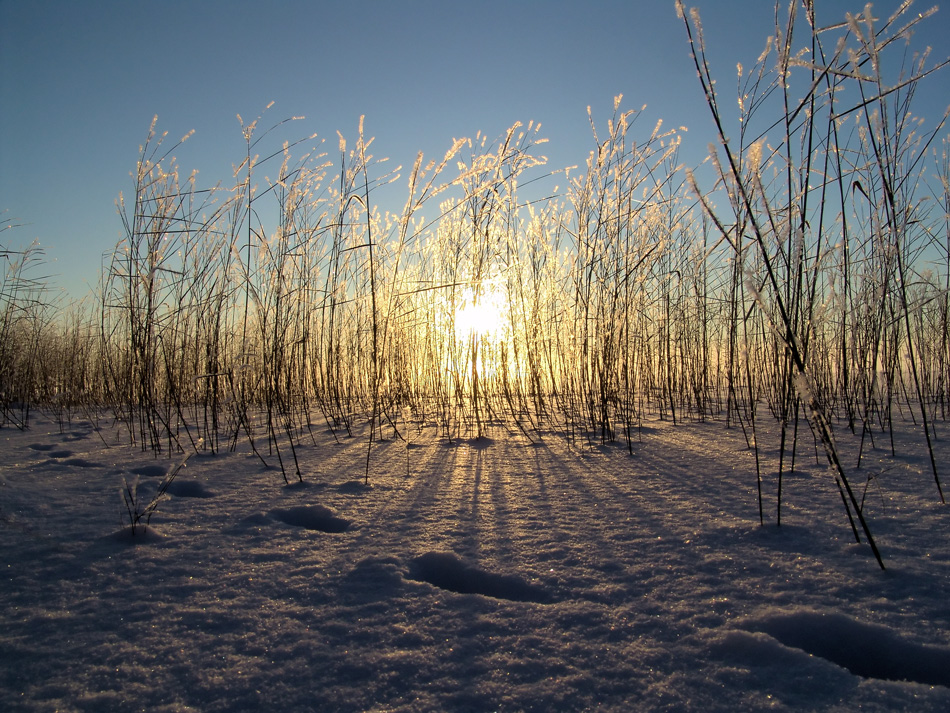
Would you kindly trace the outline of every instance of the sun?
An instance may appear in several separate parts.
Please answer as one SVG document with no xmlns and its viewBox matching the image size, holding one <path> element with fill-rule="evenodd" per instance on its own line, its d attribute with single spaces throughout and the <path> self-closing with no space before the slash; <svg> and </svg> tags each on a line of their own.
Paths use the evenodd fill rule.
<svg viewBox="0 0 950 713">
<path fill-rule="evenodd" d="M 506 328 L 508 311 L 504 293 L 500 286 L 485 282 L 478 294 L 471 288 L 465 288 L 461 301 L 455 312 L 455 329 L 457 337 L 462 338 L 476 337 L 495 338 L 502 336 Z"/>
</svg>

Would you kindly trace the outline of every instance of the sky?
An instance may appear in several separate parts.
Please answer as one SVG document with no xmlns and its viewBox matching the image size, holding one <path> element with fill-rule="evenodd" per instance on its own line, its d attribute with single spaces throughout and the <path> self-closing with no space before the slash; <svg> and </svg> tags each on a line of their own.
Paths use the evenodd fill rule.
<svg viewBox="0 0 950 713">
<path fill-rule="evenodd" d="M 550 169 L 583 164 L 593 144 L 587 116 L 588 105 L 601 128 L 612 113 L 614 96 L 623 94 L 623 110 L 646 106 L 639 129 L 645 136 L 660 118 L 668 128 L 685 126 L 683 161 L 698 164 L 712 135 L 710 121 L 673 0 L 507 1 L 454 2 L 443 0 L 333 2 L 218 0 L 156 0 L 147 3 L 124 0 L 0 0 L 0 207 L 2 223 L 20 226 L 0 234 L 3 247 L 22 247 L 37 239 L 45 250 L 53 290 L 78 298 L 95 288 L 103 258 L 123 236 L 115 202 L 121 190 L 128 196 L 135 162 L 153 116 L 172 141 L 194 129 L 194 135 L 175 154 L 185 174 L 197 168 L 200 188 L 226 180 L 245 149 L 236 114 L 250 121 L 274 101 L 261 122 L 262 128 L 292 116 L 305 116 L 274 135 L 275 142 L 318 134 L 334 156 L 338 131 L 353 141 L 361 114 L 376 157 L 389 157 L 389 167 L 411 166 L 418 152 L 440 159 L 455 137 L 501 134 L 515 122 L 540 122 Z M 773 28 L 773 5 L 766 0 L 694 1 L 700 10 L 716 75 L 732 90 L 737 60 L 751 66 Z M 950 10 L 928 20 L 914 42 L 933 46 L 936 60 L 950 56 Z M 950 70 L 936 75 L 918 101 L 918 114 L 939 118 L 950 101 Z M 829 0 L 818 3 L 819 23 L 829 23 L 861 9 L 864 3 Z M 898 2 L 876 3 L 880 16 L 889 15 Z"/>
</svg>

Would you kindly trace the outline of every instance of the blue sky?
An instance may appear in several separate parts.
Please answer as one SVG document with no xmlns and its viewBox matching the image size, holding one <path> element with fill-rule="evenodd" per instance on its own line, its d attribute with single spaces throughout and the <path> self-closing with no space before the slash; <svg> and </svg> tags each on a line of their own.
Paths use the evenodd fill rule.
<svg viewBox="0 0 950 713">
<path fill-rule="evenodd" d="M 172 139 L 195 129 L 195 135 L 175 153 L 183 170 L 197 169 L 204 187 L 229 178 L 230 167 L 241 160 L 243 145 L 236 114 L 251 120 L 273 100 L 262 126 L 296 114 L 306 116 L 275 138 L 281 140 L 319 133 L 334 156 L 337 130 L 352 140 L 362 114 L 377 157 L 388 156 L 392 165 L 410 166 L 418 150 L 440 158 L 455 136 L 498 135 L 516 121 L 541 121 L 551 168 L 583 163 L 592 144 L 585 108 L 590 105 L 601 126 L 610 115 L 614 95 L 624 94 L 624 109 L 647 107 L 641 130 L 647 133 L 660 117 L 669 126 L 688 126 L 683 159 L 698 163 L 711 137 L 709 119 L 691 62 L 682 23 L 676 18 L 673 0 L 481 1 L 422 0 L 343 2 L 212 0 L 88 0 L 0 0 L 0 208 L 4 221 L 23 225 L 0 235 L 0 244 L 19 247 L 37 238 L 47 251 L 54 286 L 79 297 L 95 285 L 102 257 L 122 235 L 114 204 L 120 190 L 129 193 L 130 175 L 153 114 Z M 723 90 L 731 97 L 737 60 L 751 66 L 772 29 L 773 5 L 767 0 L 693 0 L 699 8 Z M 918 101 L 918 112 L 935 120 L 950 101 L 950 71 L 938 74 Z M 950 11 L 929 20 L 914 42 L 934 46 L 935 60 L 950 55 Z M 830 22 L 862 8 L 863 2 L 819 1 L 819 22 Z M 880 15 L 890 14 L 897 1 L 877 2 Z"/>
</svg>

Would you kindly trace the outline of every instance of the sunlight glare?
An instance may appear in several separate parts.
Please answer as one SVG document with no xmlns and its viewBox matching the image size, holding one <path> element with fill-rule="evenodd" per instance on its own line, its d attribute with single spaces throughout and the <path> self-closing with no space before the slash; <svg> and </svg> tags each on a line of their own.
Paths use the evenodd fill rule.
<svg viewBox="0 0 950 713">
<path fill-rule="evenodd" d="M 455 313 L 455 325 L 456 335 L 461 338 L 467 338 L 473 336 L 493 338 L 501 337 L 505 329 L 507 308 L 503 292 L 499 285 L 483 285 L 481 293 L 476 297 L 475 293 L 472 288 L 466 288 L 461 302 Z"/>
</svg>

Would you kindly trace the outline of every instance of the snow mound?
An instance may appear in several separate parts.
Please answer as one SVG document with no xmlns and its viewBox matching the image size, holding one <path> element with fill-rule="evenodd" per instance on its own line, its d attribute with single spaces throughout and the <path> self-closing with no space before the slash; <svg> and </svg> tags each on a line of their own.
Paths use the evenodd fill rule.
<svg viewBox="0 0 950 713">
<path fill-rule="evenodd" d="M 475 438 L 463 441 L 463 444 L 475 449 L 480 450 L 489 448 L 495 444 L 494 439 L 486 436 L 481 436 Z"/>
<path fill-rule="evenodd" d="M 462 594 L 479 594 L 490 597 L 515 601 L 529 601 L 545 603 L 550 601 L 550 597 L 546 591 L 529 583 L 519 576 L 496 574 L 465 563 L 454 554 L 445 552 L 429 552 L 415 558 L 409 562 L 409 578 L 418 581 L 423 581 L 440 588 Z"/>
<path fill-rule="evenodd" d="M 172 495 L 178 497 L 207 498 L 213 497 L 214 493 L 206 488 L 202 483 L 192 480 L 175 480 L 167 487 L 167 492 Z"/>
<path fill-rule="evenodd" d="M 339 517 L 328 508 L 318 505 L 299 506 L 283 509 L 278 508 L 270 511 L 271 517 L 292 526 L 301 527 L 306 529 L 332 533 L 340 533 L 346 531 L 351 524 L 349 520 Z"/>
<path fill-rule="evenodd" d="M 113 533 L 110 538 L 116 541 L 133 544 L 142 543 L 152 543 L 159 542 L 165 539 L 164 535 L 153 527 L 142 524 L 138 524 L 134 526 L 126 526 Z"/>
<path fill-rule="evenodd" d="M 394 557 L 378 556 L 369 556 L 359 560 L 345 577 L 345 585 L 352 596 L 371 600 L 378 599 L 383 599 L 389 596 L 403 584 L 403 575 L 400 561 Z"/>
<path fill-rule="evenodd" d="M 315 487 L 322 487 L 318 484 L 315 484 L 308 481 L 301 480 L 297 480 L 284 485 L 283 489 L 290 492 L 304 490 L 308 490 Z"/>
<path fill-rule="evenodd" d="M 887 627 L 858 621 L 843 614 L 803 610 L 795 612 L 771 615 L 747 621 L 743 628 L 767 634 L 786 646 L 803 650 L 809 654 L 828 660 L 858 676 L 866 678 L 913 682 L 950 688 L 950 647 L 920 644 L 909 641 Z"/>
</svg>

